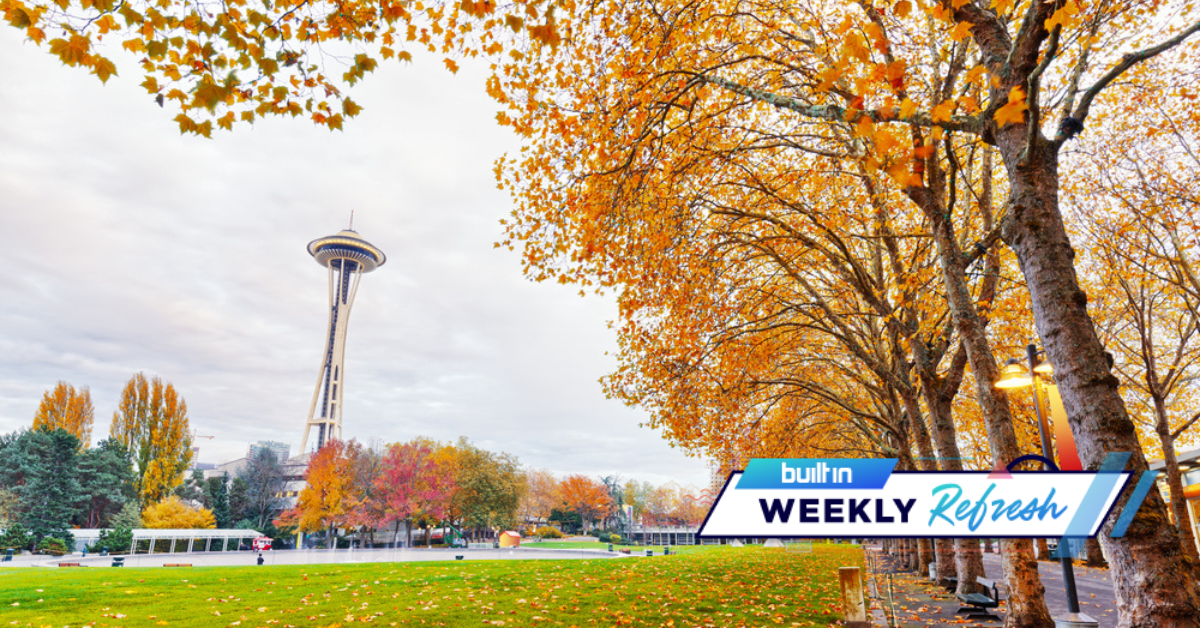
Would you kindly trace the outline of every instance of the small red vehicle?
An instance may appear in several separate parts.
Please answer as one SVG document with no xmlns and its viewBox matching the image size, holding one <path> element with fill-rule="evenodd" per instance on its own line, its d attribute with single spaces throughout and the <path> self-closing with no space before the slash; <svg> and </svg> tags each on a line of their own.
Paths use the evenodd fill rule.
<svg viewBox="0 0 1200 628">
<path fill-rule="evenodd" d="M 252 546 L 252 551 L 257 551 L 270 550 L 273 540 L 271 537 L 263 536 L 253 539 Z"/>
</svg>

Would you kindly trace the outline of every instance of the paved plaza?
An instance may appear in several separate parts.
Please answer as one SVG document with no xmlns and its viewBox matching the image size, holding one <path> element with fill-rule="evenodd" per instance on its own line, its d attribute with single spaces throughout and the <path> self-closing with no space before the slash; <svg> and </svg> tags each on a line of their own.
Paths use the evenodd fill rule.
<svg viewBox="0 0 1200 628">
<path fill-rule="evenodd" d="M 964 615 L 955 614 L 960 605 L 953 595 L 934 585 L 925 577 L 896 569 L 888 569 L 885 564 L 873 577 L 874 584 L 871 591 L 876 625 L 909 628 L 924 626 L 953 625 L 1001 626 L 1003 621 L 969 621 L 964 624 Z M 1081 612 L 1097 620 L 1101 628 L 1115 628 L 1119 618 L 1108 569 L 1095 569 L 1076 565 L 1075 577 Z M 1067 614 L 1067 603 L 1060 564 L 1056 562 L 1038 562 L 1039 573 L 1046 590 L 1046 600 L 1051 616 L 1057 618 Z M 1003 573 L 999 554 L 984 553 L 983 558 L 986 577 L 1003 583 Z M 1007 587 L 1000 586 L 1002 600 L 1007 598 Z M 996 614 L 1002 615 L 1006 605 L 1002 602 Z"/>
</svg>

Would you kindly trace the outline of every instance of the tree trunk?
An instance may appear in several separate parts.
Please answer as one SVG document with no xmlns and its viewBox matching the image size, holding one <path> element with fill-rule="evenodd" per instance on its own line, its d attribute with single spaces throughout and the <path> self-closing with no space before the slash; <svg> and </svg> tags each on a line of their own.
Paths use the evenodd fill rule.
<svg viewBox="0 0 1200 628">
<path fill-rule="evenodd" d="M 1192 560 L 1200 560 L 1200 558 L 1187 509 L 1187 501 L 1184 497 L 1182 481 L 1168 419 L 1164 400 L 1156 394 L 1153 399 L 1156 416 L 1156 428 L 1163 450 L 1166 476 L 1170 492 L 1170 504 L 1183 549 Z"/>
<path fill-rule="evenodd" d="M 989 538 L 984 538 L 984 551 L 987 553 L 993 553 L 993 539 Z"/>
<path fill-rule="evenodd" d="M 1037 559 L 1040 561 L 1049 561 L 1054 560 L 1050 554 L 1047 539 L 1043 538 L 1036 539 Z"/>
<path fill-rule="evenodd" d="M 1002 237 L 1016 255 L 1030 292 L 1036 330 L 1055 369 L 1055 378 L 1084 468 L 1097 470 L 1109 452 L 1131 452 L 1127 470 L 1135 471 L 1135 480 L 1148 468 L 1137 434 L 1118 392 L 1118 381 L 1112 374 L 1086 308 L 1086 296 L 1079 287 L 1074 268 L 1074 257 L 1057 204 L 1058 179 L 1056 146 L 1036 133 L 1026 156 L 1026 123 L 1003 128 L 996 136 L 1009 174 L 1011 202 Z M 1156 490 L 1150 492 L 1122 539 L 1109 536 L 1117 517 L 1109 517 L 1099 534 L 1109 560 L 1121 627 L 1200 627 L 1200 570 L 1196 561 L 1182 551 L 1177 530 L 1168 524 L 1165 505 Z M 1113 512 L 1120 512 L 1128 500 L 1128 491 L 1115 504 Z"/>
<path fill-rule="evenodd" d="M 1101 546 L 1099 542 L 1096 538 L 1087 538 L 1086 543 L 1087 560 L 1084 565 L 1094 568 L 1107 568 L 1107 562 L 1103 555 Z"/>
<path fill-rule="evenodd" d="M 966 282 L 964 261 L 940 204 L 927 187 L 909 191 L 931 221 L 947 298 L 960 339 L 965 347 L 976 385 L 976 395 L 983 412 L 994 467 L 1001 467 L 1020 455 L 1006 396 L 993 386 L 998 378 L 998 368 L 985 333 L 983 322 L 976 309 Z M 1053 625 L 1044 597 L 1044 587 L 1040 581 L 1031 542 L 1027 539 L 1007 539 L 1002 541 L 1002 562 L 1010 594 L 1009 609 L 1005 619 L 1005 626 L 1049 627 Z M 960 576 L 960 591 L 966 579 Z"/>
</svg>

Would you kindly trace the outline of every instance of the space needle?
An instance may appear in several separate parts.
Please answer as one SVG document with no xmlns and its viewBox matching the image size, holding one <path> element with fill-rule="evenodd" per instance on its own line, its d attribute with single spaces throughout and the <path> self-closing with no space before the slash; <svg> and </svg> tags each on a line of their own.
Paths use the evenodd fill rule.
<svg viewBox="0 0 1200 628">
<path fill-rule="evenodd" d="M 362 275 L 386 263 L 386 257 L 381 250 L 364 240 L 353 230 L 352 226 L 334 235 L 320 238 L 309 243 L 307 249 L 317 262 L 328 269 L 330 311 L 328 329 L 321 367 L 300 446 L 300 453 L 306 452 L 310 429 L 315 427 L 317 431 L 317 451 L 329 440 L 342 438 L 342 402 L 344 395 L 344 354 L 349 315 Z"/>
</svg>

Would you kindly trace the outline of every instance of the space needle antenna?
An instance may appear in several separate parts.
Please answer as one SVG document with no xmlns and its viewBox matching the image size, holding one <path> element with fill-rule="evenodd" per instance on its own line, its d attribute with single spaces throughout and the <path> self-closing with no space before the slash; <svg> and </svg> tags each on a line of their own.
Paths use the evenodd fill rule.
<svg viewBox="0 0 1200 628">
<path fill-rule="evenodd" d="M 348 230 L 353 231 L 353 223 L 354 211 L 353 209 L 351 210 L 349 226 Z"/>
</svg>

